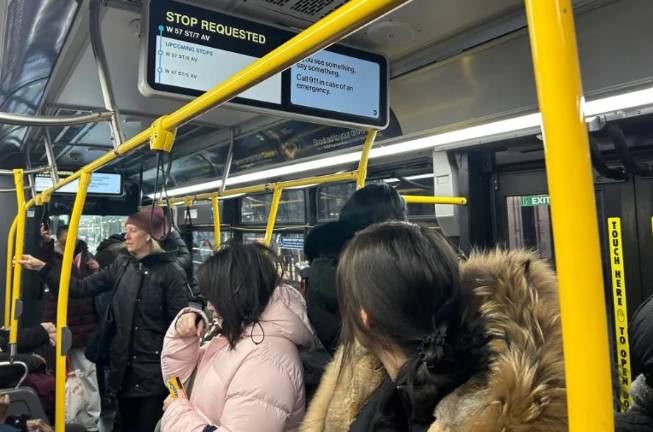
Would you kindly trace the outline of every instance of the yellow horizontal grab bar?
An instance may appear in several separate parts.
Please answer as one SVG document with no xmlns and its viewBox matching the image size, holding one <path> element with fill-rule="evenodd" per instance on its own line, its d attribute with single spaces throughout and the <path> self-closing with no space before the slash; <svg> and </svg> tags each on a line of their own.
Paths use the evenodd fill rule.
<svg viewBox="0 0 653 432">
<path fill-rule="evenodd" d="M 277 73 L 281 72 L 299 61 L 336 42 L 343 37 L 363 27 L 378 18 L 407 3 L 412 0 L 351 0 L 304 31 L 197 98 L 168 115 L 158 119 L 162 130 L 173 130 L 211 109 L 216 107 Z M 53 186 L 42 193 L 51 193 L 79 178 L 82 171 L 93 172 L 149 141 L 152 130 L 148 128 L 124 143 L 115 150 L 104 155 Z M 34 198 L 26 204 L 26 209 L 34 205 Z"/>
<path fill-rule="evenodd" d="M 463 197 L 456 197 L 434 196 L 423 196 L 407 195 L 403 195 L 404 200 L 409 204 L 436 204 L 459 205 L 467 205 L 467 198 Z"/>
<path fill-rule="evenodd" d="M 219 104 L 229 100 L 245 90 L 273 75 L 284 70 L 306 57 L 332 44 L 342 37 L 360 29 L 367 24 L 411 0 L 352 0 L 339 8 L 310 27 L 227 80 L 221 85 L 197 98 L 163 119 L 162 126 L 169 130 L 181 126 L 191 118 L 203 113 Z"/>
<path fill-rule="evenodd" d="M 189 198 L 192 202 L 211 200 L 215 195 L 219 198 L 226 198 L 231 196 L 257 193 L 269 191 L 274 191 L 277 186 L 283 189 L 313 185 L 346 181 L 358 180 L 358 171 L 351 171 L 349 172 L 291 180 L 274 183 L 269 183 L 232 189 L 221 192 L 210 192 L 184 197 L 174 197 L 169 200 L 171 205 L 176 205 L 186 202 Z M 165 201 L 158 201 L 162 204 L 166 204 Z"/>
</svg>

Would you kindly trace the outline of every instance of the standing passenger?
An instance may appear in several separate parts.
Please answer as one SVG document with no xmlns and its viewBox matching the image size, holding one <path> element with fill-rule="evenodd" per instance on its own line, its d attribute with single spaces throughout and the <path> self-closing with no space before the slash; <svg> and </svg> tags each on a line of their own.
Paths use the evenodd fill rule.
<svg viewBox="0 0 653 432">
<path fill-rule="evenodd" d="M 166 432 L 224 431 L 253 432 L 280 432 L 297 430 L 304 414 L 305 404 L 302 368 L 297 348 L 312 344 L 313 336 L 307 317 L 304 300 L 298 291 L 286 285 L 281 285 L 280 264 L 274 253 L 264 246 L 255 243 L 247 245 L 229 245 L 219 250 L 198 269 L 200 291 L 215 310 L 221 325 L 221 333 L 200 348 L 200 336 L 207 320 L 201 312 L 191 309 L 183 310 L 167 331 L 162 359 L 163 374 L 166 381 L 176 377 L 186 383 L 195 368 L 196 373 L 190 398 L 166 399 L 161 431 Z"/>
<path fill-rule="evenodd" d="M 82 405 L 84 407 L 73 420 L 82 425 L 89 431 L 97 431 L 99 418 L 101 413 L 101 403 L 95 365 L 85 357 L 84 351 L 95 331 L 97 326 L 97 317 L 92 298 L 74 298 L 69 299 L 67 324 L 72 334 L 72 345 L 68 354 L 70 361 L 69 367 L 71 371 L 77 371 L 78 376 L 84 383 L 86 389 L 90 390 L 87 398 Z M 40 233 L 41 239 L 39 258 L 54 267 L 60 268 L 63 261 L 63 255 L 68 233 L 68 225 L 59 226 L 56 231 L 56 240 L 51 238 L 49 231 L 42 224 Z M 73 276 L 80 279 L 88 276 L 98 270 L 98 264 L 89 253 L 86 243 L 77 239 L 74 255 L 72 271 Z M 57 311 L 58 299 L 57 295 L 58 285 L 58 280 L 55 286 L 48 286 L 43 314 L 43 321 L 57 322 Z"/>
<path fill-rule="evenodd" d="M 306 295 L 309 319 L 325 350 L 320 349 L 301 354 L 304 365 L 307 396 L 309 401 L 318 385 L 325 367 L 336 350 L 340 333 L 341 321 L 336 291 L 335 276 L 340 254 L 346 244 L 353 236 L 355 232 L 375 223 L 392 220 L 399 220 L 403 221 L 407 219 L 405 202 L 393 187 L 383 184 L 371 184 L 355 192 L 344 205 L 340 213 L 339 221 L 327 223 L 316 227 L 308 233 L 305 245 L 305 255 L 310 263 L 306 283 Z"/>
<path fill-rule="evenodd" d="M 487 432 L 504 431 L 561 432 L 567 430 L 564 377 L 556 284 L 554 274 L 546 264 L 528 252 L 497 252 L 473 257 L 459 269 L 456 255 L 445 239 L 429 229 L 402 222 L 387 222 L 364 229 L 349 243 L 341 257 L 337 273 L 338 297 L 343 320 L 342 345 L 328 368 L 308 411 L 302 430 L 308 432 L 410 431 L 415 432 Z"/>
<path fill-rule="evenodd" d="M 351 239 L 355 232 L 375 223 L 386 221 L 407 219 L 405 202 L 393 187 L 383 184 L 371 184 L 355 192 L 344 205 L 340 213 L 339 221 L 318 226 L 310 232 L 306 240 L 305 253 L 310 262 L 310 267 L 307 279 L 307 302 L 309 318 L 320 340 L 329 353 L 334 354 L 337 345 L 341 322 L 336 292 L 335 275 L 339 256 L 347 241 Z"/>
<path fill-rule="evenodd" d="M 125 223 L 126 233 L 125 241 L 129 254 L 117 260 L 109 267 L 84 279 L 71 278 L 70 295 L 74 297 L 92 296 L 113 290 L 111 309 L 114 323 L 108 346 L 101 348 L 110 351 L 109 393 L 117 398 L 121 415 L 121 432 L 151 432 L 161 416 L 161 406 L 167 392 L 162 380 L 160 360 L 165 332 L 177 313 L 189 303 L 184 271 L 176 264 L 174 255 L 165 253 L 154 238 L 162 238 L 164 233 L 164 214 L 160 207 L 148 207 L 128 217 Z M 19 263 L 26 268 L 37 271 L 53 287 L 59 286 L 60 270 L 26 254 Z"/>
</svg>

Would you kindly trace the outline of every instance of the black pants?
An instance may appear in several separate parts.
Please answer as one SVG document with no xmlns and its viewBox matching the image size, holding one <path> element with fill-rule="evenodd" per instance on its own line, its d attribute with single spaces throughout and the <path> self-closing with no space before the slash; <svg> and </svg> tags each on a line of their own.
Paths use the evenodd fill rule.
<svg viewBox="0 0 653 432">
<path fill-rule="evenodd" d="M 140 398 L 118 398 L 120 413 L 120 432 L 152 432 L 163 413 L 162 409 L 166 394 Z"/>
</svg>

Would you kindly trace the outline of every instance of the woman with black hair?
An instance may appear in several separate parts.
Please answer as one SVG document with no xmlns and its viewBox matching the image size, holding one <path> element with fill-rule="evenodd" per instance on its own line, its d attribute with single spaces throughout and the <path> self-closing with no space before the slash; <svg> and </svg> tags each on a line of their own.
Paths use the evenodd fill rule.
<svg viewBox="0 0 653 432">
<path fill-rule="evenodd" d="M 330 354 L 334 353 L 337 345 L 340 328 L 340 318 L 336 293 L 335 276 L 339 255 L 346 244 L 353 236 L 356 231 L 378 222 L 407 219 L 405 202 L 394 188 L 385 184 L 371 184 L 355 192 L 344 205 L 340 212 L 339 221 L 324 224 L 316 227 L 308 234 L 305 245 L 305 254 L 310 263 L 307 280 L 307 301 L 309 318 L 322 344 Z"/>
<path fill-rule="evenodd" d="M 407 220 L 405 202 L 394 188 L 386 184 L 370 184 L 354 193 L 342 207 L 339 220 L 317 226 L 309 232 L 305 241 L 305 255 L 310 264 L 306 274 L 306 296 L 308 315 L 322 346 L 312 351 L 303 353 L 302 358 L 305 370 L 305 378 L 307 398 L 310 401 L 319 384 L 324 369 L 337 349 L 341 323 L 335 280 L 336 270 L 341 252 L 348 241 L 354 236 L 355 232 L 375 223 L 392 220 Z"/>
<path fill-rule="evenodd" d="M 310 346 L 315 341 L 306 314 L 305 303 L 300 293 L 292 287 L 281 284 L 281 266 L 274 252 L 258 243 L 245 245 L 226 245 L 199 267 L 198 274 L 200 291 L 214 311 L 221 330 L 219 334 L 201 347 L 200 337 L 209 321 L 200 310 L 189 308 L 181 311 L 166 333 L 162 359 L 162 368 L 165 381 L 176 378 L 185 383 L 196 369 L 190 400 L 183 395 L 176 399 L 169 397 L 164 404 L 165 413 L 160 426 L 163 432 L 257 431 L 278 432 L 297 430 L 305 411 L 303 372 L 297 349 Z"/>
<path fill-rule="evenodd" d="M 476 432 L 527 430 L 531 432 L 561 432 L 567 430 L 561 340 L 555 278 L 548 266 L 530 253 L 518 251 L 476 255 L 460 266 L 455 253 L 444 238 L 430 229 L 403 222 L 386 222 L 360 231 L 343 251 L 337 273 L 338 298 L 343 321 L 342 344 L 326 372 L 310 407 L 301 430 L 309 432 L 383 431 Z"/>
</svg>

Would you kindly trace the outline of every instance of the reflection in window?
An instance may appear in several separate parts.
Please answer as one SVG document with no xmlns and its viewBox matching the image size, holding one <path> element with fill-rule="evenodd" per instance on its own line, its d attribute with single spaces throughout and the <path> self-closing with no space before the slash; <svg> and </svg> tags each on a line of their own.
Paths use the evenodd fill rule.
<svg viewBox="0 0 653 432">
<path fill-rule="evenodd" d="M 214 231 L 193 231 L 193 244 L 192 257 L 195 271 L 197 267 L 210 257 L 215 249 L 214 240 Z M 221 231 L 221 242 L 224 244 L 231 240 L 232 235 L 231 231 Z"/>
<path fill-rule="evenodd" d="M 96 253 L 97 247 L 103 240 L 115 234 L 119 234 L 124 232 L 124 226 L 127 216 L 103 216 L 81 215 L 78 231 L 78 239 L 82 240 L 87 243 L 89 250 L 92 254 Z M 57 215 L 50 217 L 49 221 L 50 227 L 50 231 L 54 237 L 58 227 L 69 223 L 69 215 Z"/>
<path fill-rule="evenodd" d="M 277 215 L 276 223 L 305 223 L 305 190 L 286 190 L 283 191 Z M 272 193 L 267 193 L 243 197 L 241 201 L 241 219 L 242 223 L 251 224 L 267 224 L 268 215 L 270 210 L 272 199 Z"/>
<path fill-rule="evenodd" d="M 340 210 L 350 197 L 355 191 L 356 187 L 355 183 L 343 183 L 339 184 L 327 185 L 318 188 L 318 208 L 317 217 L 319 222 L 323 222 L 335 220 L 339 217 Z"/>
<path fill-rule="evenodd" d="M 283 270 L 284 276 L 283 281 L 299 289 L 301 278 L 297 271 L 297 264 L 305 260 L 303 251 L 304 245 L 304 233 L 274 233 L 270 247 L 279 255 Z M 243 233 L 243 240 L 244 244 L 256 242 L 264 243 L 264 233 L 250 233 Z"/>
<path fill-rule="evenodd" d="M 539 199 L 540 196 L 512 196 L 507 198 L 508 239 L 510 248 L 527 248 L 536 249 L 542 257 L 552 262 L 554 257 L 551 228 L 550 208 L 548 204 L 548 200 Z"/>
</svg>

